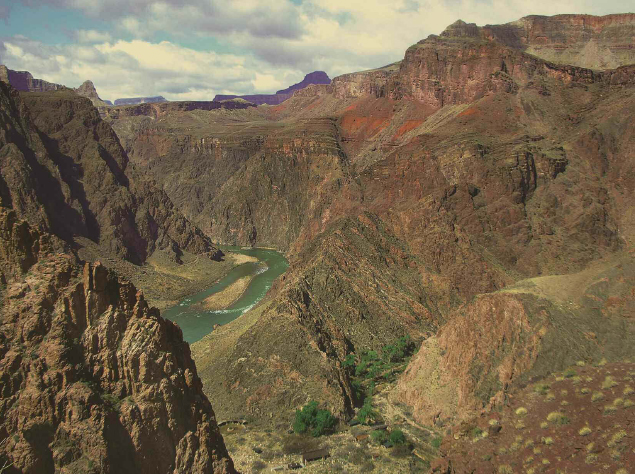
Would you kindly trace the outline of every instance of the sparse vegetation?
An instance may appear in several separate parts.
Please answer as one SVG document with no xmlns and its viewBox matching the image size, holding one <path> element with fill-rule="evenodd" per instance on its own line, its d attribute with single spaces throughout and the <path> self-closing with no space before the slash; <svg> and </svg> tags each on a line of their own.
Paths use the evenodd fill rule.
<svg viewBox="0 0 635 474">
<path fill-rule="evenodd" d="M 570 420 L 567 416 L 560 412 L 551 412 L 547 417 L 547 421 L 557 424 L 563 425 L 564 424 L 568 424 Z"/>
<path fill-rule="evenodd" d="M 620 430 L 612 436 L 610 440 L 608 441 L 607 446 L 610 448 L 614 447 L 618 444 L 627 436 L 627 432 L 624 430 Z"/>
<path fill-rule="evenodd" d="M 605 389 L 609 389 L 614 387 L 619 384 L 618 383 L 618 382 L 614 380 L 612 376 L 606 376 L 606 377 L 602 384 L 602 388 Z"/>
<path fill-rule="evenodd" d="M 601 392 L 597 391 L 592 394 L 591 401 L 594 402 L 604 399 L 604 394 Z"/>
<path fill-rule="evenodd" d="M 590 434 L 592 431 L 590 427 L 586 426 L 582 428 L 581 428 L 578 433 L 582 436 L 586 436 Z"/>
<path fill-rule="evenodd" d="M 526 408 L 524 407 L 520 407 L 514 412 L 519 416 L 523 416 L 527 415 L 528 412 Z"/>
</svg>

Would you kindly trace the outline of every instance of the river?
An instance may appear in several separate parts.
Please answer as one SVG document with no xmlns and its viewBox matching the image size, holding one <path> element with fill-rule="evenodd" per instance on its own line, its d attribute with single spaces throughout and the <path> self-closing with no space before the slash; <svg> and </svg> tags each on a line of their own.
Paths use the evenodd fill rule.
<svg viewBox="0 0 635 474">
<path fill-rule="evenodd" d="M 212 331 L 214 325 L 218 324 L 222 325 L 231 322 L 256 305 L 265 296 L 275 280 L 288 269 L 288 262 L 282 254 L 274 250 L 258 248 L 246 249 L 238 247 L 221 247 L 224 252 L 232 252 L 256 257 L 260 262 L 254 263 L 244 263 L 235 267 L 226 275 L 210 288 L 188 297 L 174 306 L 163 311 L 162 316 L 177 323 L 182 329 L 184 340 L 191 344 L 199 340 Z M 234 304 L 223 310 L 209 311 L 193 305 L 200 302 L 211 295 L 221 291 L 239 279 L 251 275 L 255 275 L 244 293 Z"/>
</svg>

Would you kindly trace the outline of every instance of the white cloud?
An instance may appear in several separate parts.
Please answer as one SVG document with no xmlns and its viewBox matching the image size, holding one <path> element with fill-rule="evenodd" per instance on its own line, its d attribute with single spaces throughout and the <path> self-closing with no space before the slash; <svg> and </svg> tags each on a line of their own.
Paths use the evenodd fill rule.
<svg viewBox="0 0 635 474">
<path fill-rule="evenodd" d="M 162 94 L 171 99 L 188 98 L 209 99 L 217 92 L 249 93 L 274 91 L 301 80 L 305 72 L 324 70 L 332 77 L 344 73 L 381 66 L 402 59 L 406 48 L 432 33 L 437 34 L 458 18 L 481 25 L 505 23 L 530 14 L 588 13 L 601 15 L 633 8 L 622 0 L 559 0 L 428 0 L 304 0 L 299 6 L 289 0 L 110 0 L 23 0 L 25 4 L 45 3 L 59 7 L 79 9 L 92 17 L 112 21 L 112 32 L 81 30 L 77 33 L 78 46 L 55 46 L 36 44 L 23 37 L 11 39 L 0 45 L 1 58 L 11 67 L 31 70 L 38 77 L 75 86 L 90 77 L 106 99 L 134 95 Z M 221 43 L 238 54 L 226 54 L 196 51 L 178 45 L 179 40 L 209 38 L 212 44 Z M 117 33 L 124 32 L 138 39 L 132 41 L 118 41 Z M 153 38 L 162 37 L 167 32 L 174 42 L 152 42 Z"/>
<path fill-rule="evenodd" d="M 141 40 L 109 42 L 93 45 L 76 45 L 50 46 L 21 37 L 16 37 L 4 41 L 4 50 L 0 62 L 13 69 L 29 71 L 36 77 L 75 88 L 86 79 L 92 80 L 102 98 L 111 100 L 126 97 L 162 95 L 171 100 L 211 100 L 218 93 L 249 93 L 256 89 L 269 92 L 266 87 L 278 88 L 287 83 L 282 81 L 285 77 L 300 76 L 300 72 L 290 69 L 274 68 L 252 58 L 229 54 L 196 51 L 168 42 L 153 43 Z"/>
<path fill-rule="evenodd" d="M 251 81 L 253 85 L 256 92 L 261 92 L 266 93 L 277 90 L 282 89 L 283 83 L 275 78 L 272 74 L 262 74 L 256 73 L 256 78 Z"/>
<path fill-rule="evenodd" d="M 78 42 L 83 43 L 98 43 L 109 42 L 112 38 L 110 33 L 102 31 L 92 30 L 88 30 L 80 29 L 75 32 L 75 36 Z"/>
</svg>

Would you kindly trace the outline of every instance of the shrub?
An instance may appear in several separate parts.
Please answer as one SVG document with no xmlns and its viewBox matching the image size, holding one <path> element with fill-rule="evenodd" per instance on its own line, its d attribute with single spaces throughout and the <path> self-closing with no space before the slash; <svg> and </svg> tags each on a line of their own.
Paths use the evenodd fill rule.
<svg viewBox="0 0 635 474">
<path fill-rule="evenodd" d="M 364 401 L 362 408 L 358 412 L 356 417 L 358 421 L 362 424 L 368 424 L 372 421 L 375 421 L 377 417 L 377 412 L 373 409 L 370 397 L 367 397 Z"/>
<path fill-rule="evenodd" d="M 571 378 L 577 375 L 577 372 L 573 369 L 568 369 L 563 374 L 565 378 Z"/>
<path fill-rule="evenodd" d="M 442 437 L 436 437 L 432 439 L 431 444 L 433 447 L 438 449 L 441 445 L 442 441 Z"/>
<path fill-rule="evenodd" d="M 604 394 L 601 392 L 595 391 L 597 392 L 594 392 L 591 398 L 592 403 L 593 402 L 601 400 L 604 398 Z"/>
<path fill-rule="evenodd" d="M 592 430 L 587 425 L 579 430 L 579 435 L 584 436 L 586 436 L 592 432 Z"/>
<path fill-rule="evenodd" d="M 557 424 L 568 424 L 569 422 L 569 418 L 564 415 L 563 413 L 559 412 L 551 412 L 547 417 L 547 421 Z"/>
<path fill-rule="evenodd" d="M 602 384 L 602 388 L 605 389 L 609 389 L 619 384 L 610 376 L 607 376 Z"/>
<path fill-rule="evenodd" d="M 406 357 L 410 356 L 414 352 L 415 346 L 409 335 L 406 335 L 397 340 L 394 344 L 387 345 L 382 348 L 382 358 L 388 362 L 395 363 L 402 362 Z"/>
<path fill-rule="evenodd" d="M 400 445 L 405 443 L 406 441 L 404 433 L 400 430 L 396 429 L 391 432 L 389 436 L 389 441 L 393 443 L 395 445 Z"/>
<path fill-rule="evenodd" d="M 300 410 L 296 410 L 295 421 L 294 419 L 293 428 L 294 432 L 299 433 L 305 433 L 310 430 L 312 436 L 317 437 L 327 433 L 332 432 L 336 424 L 337 420 L 328 410 L 318 409 L 318 403 L 314 401 L 311 401 Z"/>
<path fill-rule="evenodd" d="M 526 408 L 524 407 L 519 407 L 515 412 L 517 416 L 523 416 L 527 415 L 528 412 Z"/>
<path fill-rule="evenodd" d="M 383 430 L 376 430 L 371 433 L 371 439 L 378 444 L 382 444 L 386 442 L 388 440 L 388 436 L 386 432 Z"/>
<path fill-rule="evenodd" d="M 356 360 L 354 354 L 348 354 L 345 359 L 342 365 L 344 369 L 345 368 L 350 368 L 354 369 Z"/>
</svg>

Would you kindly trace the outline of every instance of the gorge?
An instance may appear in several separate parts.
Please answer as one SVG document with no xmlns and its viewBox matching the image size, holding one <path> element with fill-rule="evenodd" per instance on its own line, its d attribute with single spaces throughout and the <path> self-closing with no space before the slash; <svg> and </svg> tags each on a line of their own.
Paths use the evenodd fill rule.
<svg viewBox="0 0 635 474">
<path fill-rule="evenodd" d="M 286 99 L 264 107 L 238 100 L 165 102 L 103 106 L 92 83 L 75 90 L 34 86 L 20 92 L 0 81 L 0 298 L 0 453 L 12 472 L 254 472 L 287 464 L 306 451 L 327 447 L 332 457 L 303 467 L 308 472 L 431 472 L 448 473 L 585 471 L 629 472 L 635 462 L 631 431 L 635 348 L 634 192 L 635 188 L 635 15 L 583 15 L 531 16 L 506 24 L 479 26 L 461 20 L 409 47 L 399 62 L 279 91 Z M 297 410 L 313 400 L 341 420 L 335 433 L 320 438 L 288 433 Z M 372 441 L 373 424 L 360 422 L 360 411 L 370 405 L 379 425 L 406 435 L 406 454 Z M 416 352 L 399 359 L 389 354 L 400 341 L 410 341 Z"/>
</svg>

